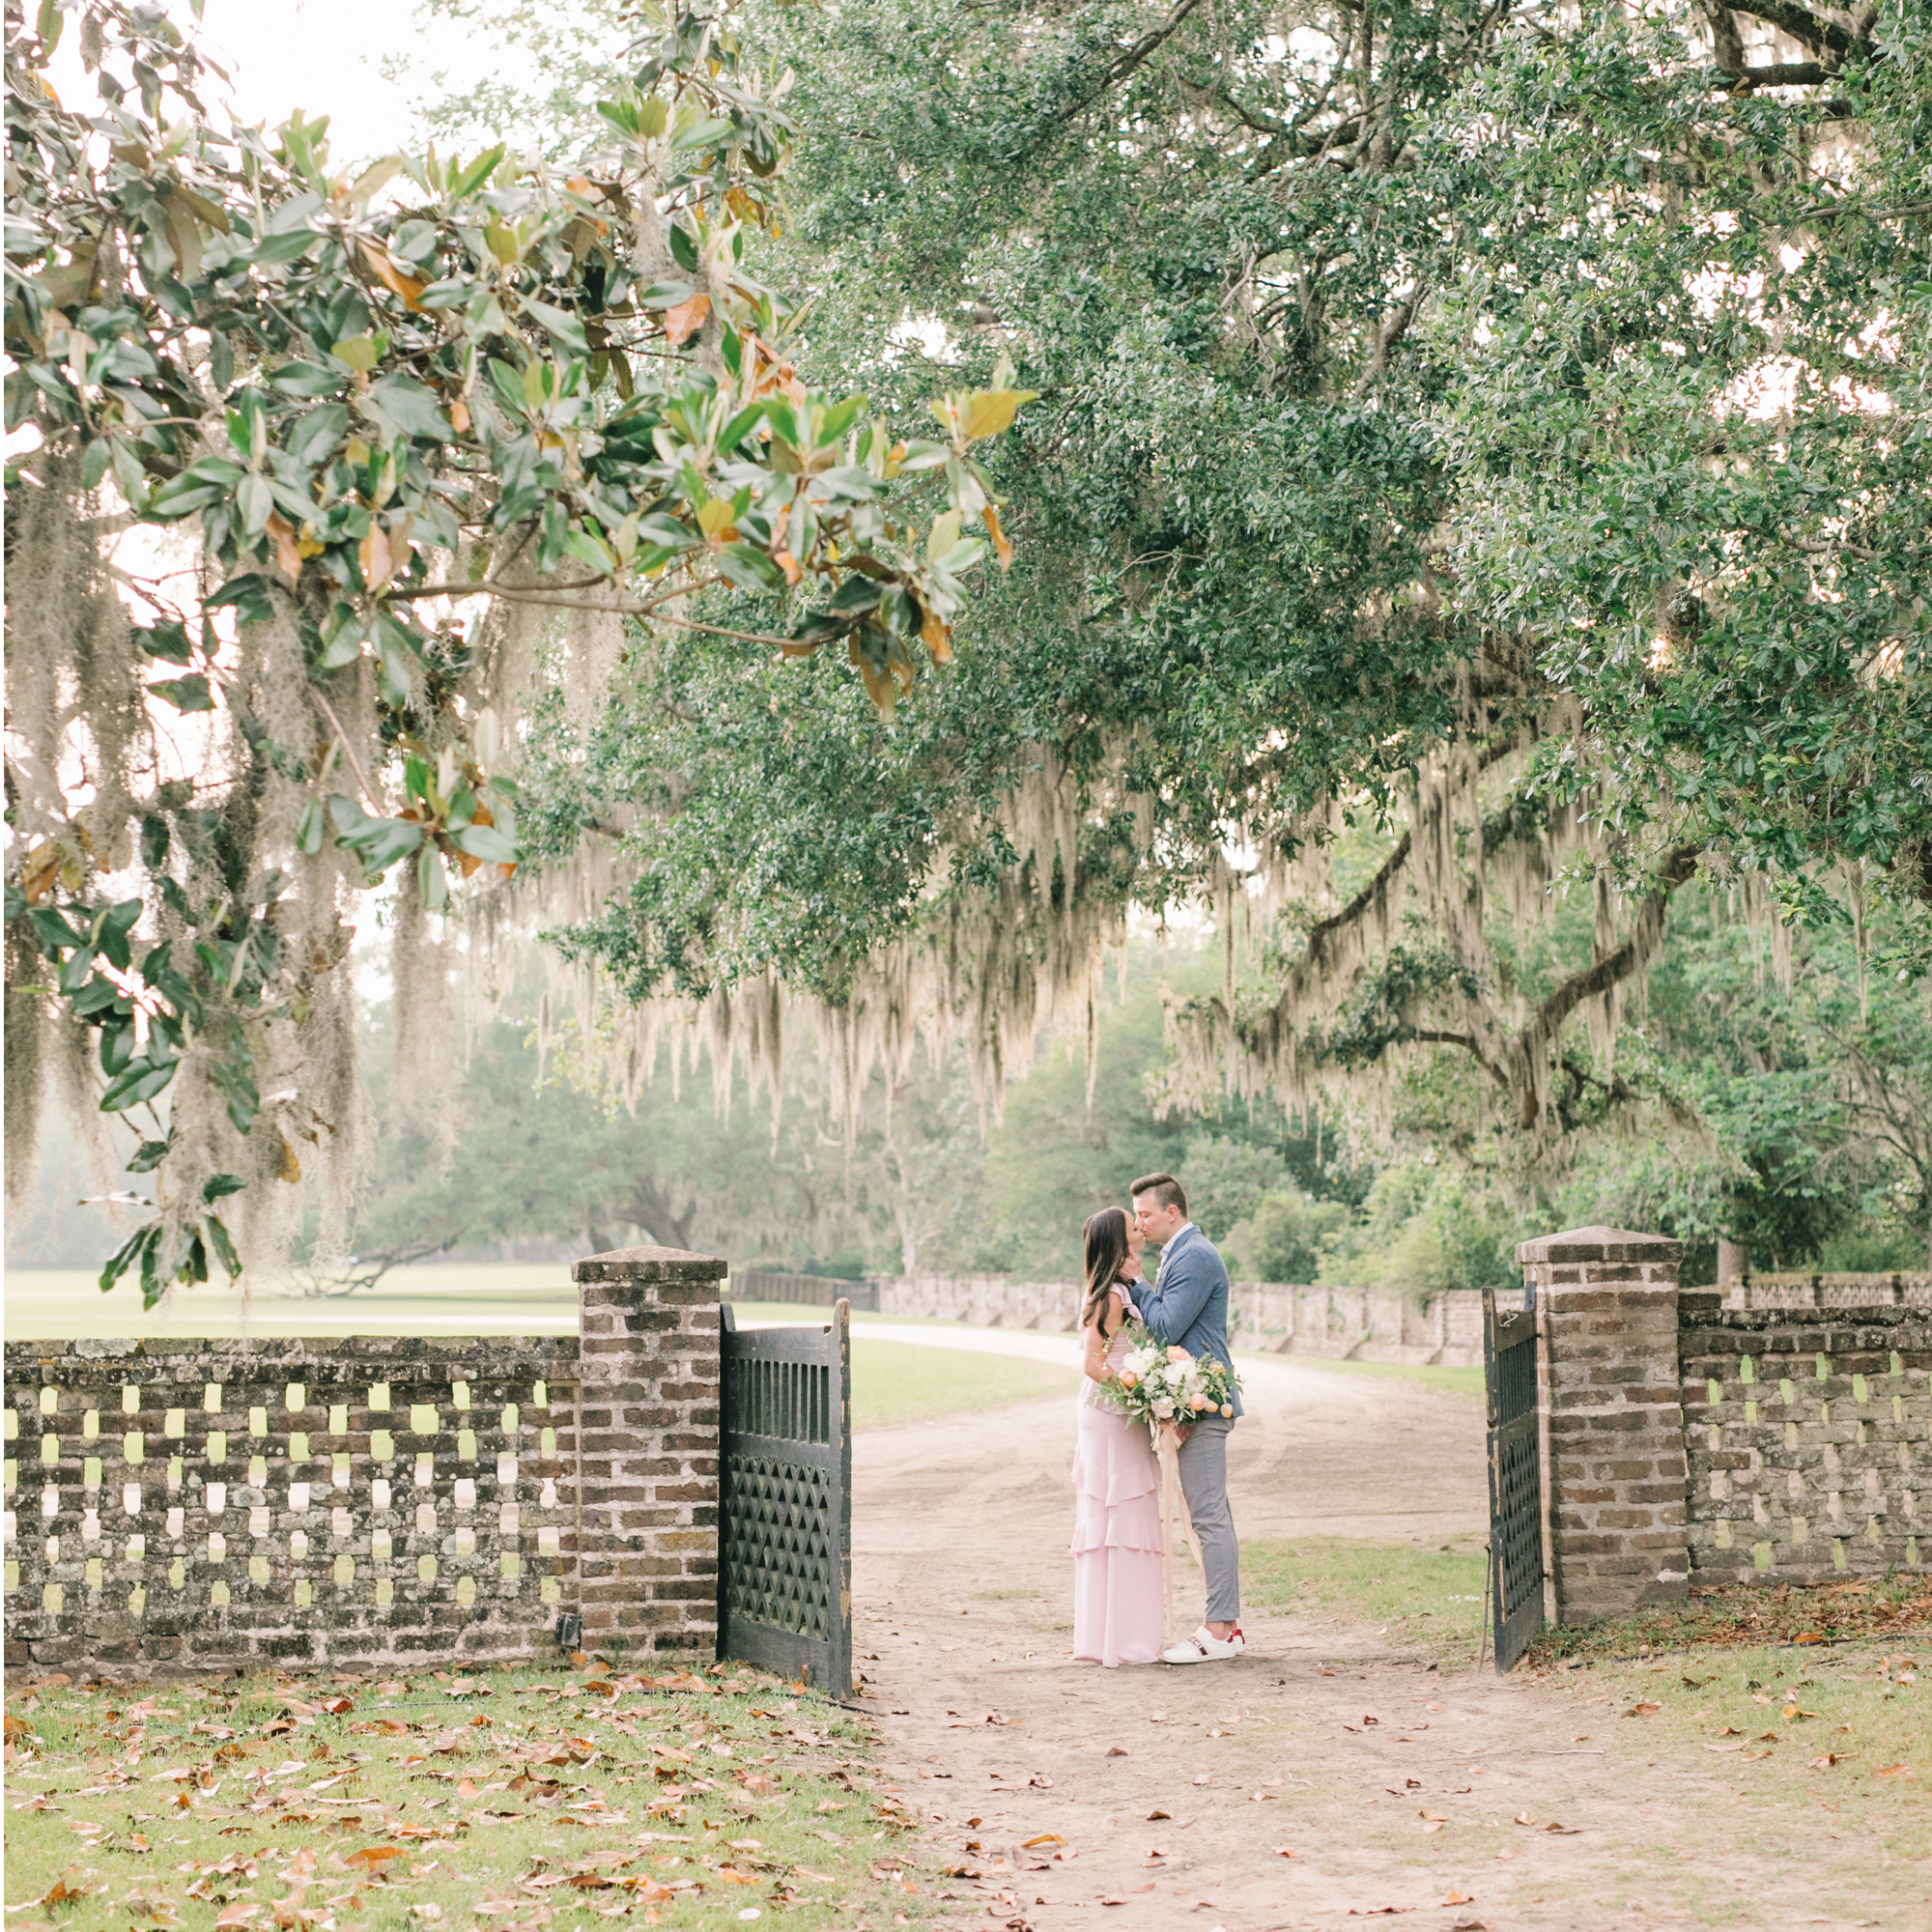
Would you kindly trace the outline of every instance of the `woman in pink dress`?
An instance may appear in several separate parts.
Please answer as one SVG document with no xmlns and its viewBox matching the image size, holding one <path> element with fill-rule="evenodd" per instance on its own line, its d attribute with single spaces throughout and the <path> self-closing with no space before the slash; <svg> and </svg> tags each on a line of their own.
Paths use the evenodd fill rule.
<svg viewBox="0 0 1932 1932">
<path fill-rule="evenodd" d="M 1117 1207 L 1092 1216 L 1085 1228 L 1087 1295 L 1081 1322 L 1085 1376 L 1077 1406 L 1077 1441 L 1072 1472 L 1077 1515 L 1071 1547 L 1074 1568 L 1074 1658 L 1107 1665 L 1152 1662 L 1159 1657 L 1163 1640 L 1159 1467 L 1145 1428 L 1105 1405 L 1100 1388 L 1116 1375 L 1126 1349 L 1125 1321 L 1137 1314 L 1129 1293 L 1141 1277 L 1128 1216 Z"/>
</svg>

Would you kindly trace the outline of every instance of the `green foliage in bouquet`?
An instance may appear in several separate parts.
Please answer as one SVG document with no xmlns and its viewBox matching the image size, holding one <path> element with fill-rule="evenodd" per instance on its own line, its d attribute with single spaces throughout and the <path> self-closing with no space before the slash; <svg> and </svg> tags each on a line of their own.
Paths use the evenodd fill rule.
<svg viewBox="0 0 1932 1932">
<path fill-rule="evenodd" d="M 1128 1321 L 1129 1350 L 1114 1376 L 1102 1386 L 1106 1399 L 1120 1413 L 1148 1426 L 1151 1439 L 1157 1440 L 1163 1428 L 1183 1428 L 1213 1415 L 1231 1416 L 1240 1378 L 1231 1366 L 1211 1357 L 1197 1357 L 1177 1345 L 1162 1345 L 1141 1322 Z"/>
</svg>

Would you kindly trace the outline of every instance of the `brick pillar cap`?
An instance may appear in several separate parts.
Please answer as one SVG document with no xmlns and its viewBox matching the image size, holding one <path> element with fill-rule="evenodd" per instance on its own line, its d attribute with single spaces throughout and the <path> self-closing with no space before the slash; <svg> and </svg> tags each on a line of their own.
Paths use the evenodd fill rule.
<svg viewBox="0 0 1932 1932">
<path fill-rule="evenodd" d="M 662 1246 L 642 1246 L 611 1251 L 575 1262 L 572 1271 L 574 1282 L 662 1282 L 697 1283 L 726 1278 L 729 1264 L 723 1259 Z"/>
<path fill-rule="evenodd" d="M 1683 1243 L 1658 1234 L 1634 1232 L 1598 1226 L 1560 1233 L 1519 1244 L 1515 1253 L 1519 1264 L 1524 1265 L 1627 1262 L 1659 1264 L 1680 1261 L 1683 1251 Z"/>
</svg>

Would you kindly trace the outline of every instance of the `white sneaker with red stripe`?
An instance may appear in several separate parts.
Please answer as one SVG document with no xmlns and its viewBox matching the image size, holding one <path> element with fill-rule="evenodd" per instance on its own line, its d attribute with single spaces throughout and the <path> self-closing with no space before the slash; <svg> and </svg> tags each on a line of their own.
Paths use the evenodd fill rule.
<svg viewBox="0 0 1932 1932">
<path fill-rule="evenodd" d="M 1181 1665 L 1230 1660 L 1242 1654 L 1245 1648 L 1244 1638 L 1237 1626 L 1226 1640 L 1215 1638 L 1204 1625 L 1191 1635 L 1179 1641 L 1164 1652 L 1161 1661 L 1169 1664 Z"/>
</svg>

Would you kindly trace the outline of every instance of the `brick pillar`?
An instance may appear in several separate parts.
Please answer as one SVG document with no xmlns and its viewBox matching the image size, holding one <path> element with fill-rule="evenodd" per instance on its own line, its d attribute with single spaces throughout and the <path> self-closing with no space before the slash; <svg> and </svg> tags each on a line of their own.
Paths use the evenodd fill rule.
<svg viewBox="0 0 1932 1932">
<path fill-rule="evenodd" d="M 1683 1246 L 1668 1237 L 1598 1227 L 1554 1235 L 1520 1245 L 1516 1255 L 1537 1295 L 1541 1338 L 1540 1393 L 1548 1422 L 1550 1554 L 1557 1623 L 1577 1623 L 1687 1596 L 1690 1562 L 1687 1526 L 1688 1472 L 1679 1379 L 1678 1274 Z"/>
<path fill-rule="evenodd" d="M 724 1261 L 659 1246 L 613 1251 L 578 1262 L 572 1269 L 580 1295 L 581 1411 L 577 1543 L 578 1599 L 585 1649 L 712 1651 L 715 1647 L 719 1516 L 720 1381 L 720 1289 L 728 1267 Z"/>
</svg>

